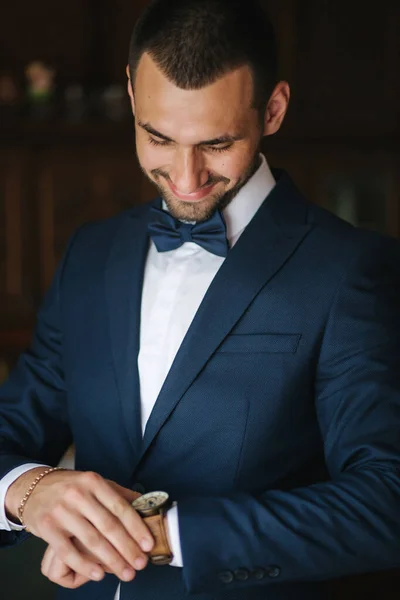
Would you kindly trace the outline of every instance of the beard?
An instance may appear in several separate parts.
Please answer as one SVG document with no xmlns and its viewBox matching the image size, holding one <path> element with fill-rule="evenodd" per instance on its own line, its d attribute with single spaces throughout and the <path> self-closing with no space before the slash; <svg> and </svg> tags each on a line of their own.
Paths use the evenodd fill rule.
<svg viewBox="0 0 400 600">
<path fill-rule="evenodd" d="M 163 179 L 170 181 L 169 175 L 161 169 L 155 169 L 151 171 L 151 176 L 141 167 L 144 174 L 156 187 L 160 195 L 165 202 L 170 213 L 174 218 L 182 221 L 197 222 L 202 222 L 208 220 L 214 215 L 216 211 L 223 211 L 258 169 L 260 164 L 259 151 L 258 148 L 248 168 L 233 187 L 228 190 L 209 195 L 203 201 L 190 203 L 179 200 L 172 192 L 167 184 L 163 185 L 160 180 Z M 230 180 L 224 177 L 210 174 L 208 180 L 202 187 L 202 189 L 221 182 L 226 186 L 229 186 Z"/>
</svg>

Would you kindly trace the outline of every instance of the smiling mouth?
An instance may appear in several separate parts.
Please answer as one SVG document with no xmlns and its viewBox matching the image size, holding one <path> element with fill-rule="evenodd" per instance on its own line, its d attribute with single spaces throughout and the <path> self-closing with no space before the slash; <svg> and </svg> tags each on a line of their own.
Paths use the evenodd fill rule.
<svg viewBox="0 0 400 600">
<path fill-rule="evenodd" d="M 185 201 L 192 202 L 198 201 L 203 199 L 210 194 L 216 185 L 216 182 L 204 188 L 202 188 L 197 191 L 190 194 L 183 194 L 180 192 L 178 190 L 171 181 L 168 181 L 168 184 L 172 192 L 175 196 L 181 200 Z"/>
</svg>

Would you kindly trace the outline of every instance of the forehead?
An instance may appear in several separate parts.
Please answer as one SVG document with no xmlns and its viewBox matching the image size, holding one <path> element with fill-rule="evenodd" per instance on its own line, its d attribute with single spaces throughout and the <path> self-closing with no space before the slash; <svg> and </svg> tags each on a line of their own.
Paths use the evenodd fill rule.
<svg viewBox="0 0 400 600">
<path fill-rule="evenodd" d="M 141 121 L 149 122 L 153 127 L 176 140 L 176 131 L 182 132 L 201 127 L 206 134 L 208 129 L 212 134 L 217 128 L 226 133 L 238 133 L 237 129 L 243 129 L 254 116 L 253 99 L 253 85 L 250 69 L 246 66 L 241 67 L 223 76 L 213 83 L 199 90 L 183 90 L 168 80 L 148 54 L 144 54 L 139 63 L 134 84 L 136 115 Z"/>
</svg>

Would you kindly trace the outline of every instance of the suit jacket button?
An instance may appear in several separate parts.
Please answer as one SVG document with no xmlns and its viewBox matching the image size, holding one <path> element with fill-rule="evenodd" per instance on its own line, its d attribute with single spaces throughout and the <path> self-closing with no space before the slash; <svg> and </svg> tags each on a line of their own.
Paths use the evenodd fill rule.
<svg viewBox="0 0 400 600">
<path fill-rule="evenodd" d="M 231 583 L 234 579 L 234 576 L 232 572 L 230 571 L 223 571 L 219 573 L 218 577 L 220 581 L 221 582 L 227 584 Z"/>
<path fill-rule="evenodd" d="M 266 577 L 267 573 L 265 569 L 261 567 L 257 567 L 252 571 L 252 575 L 255 579 L 260 580 L 264 579 Z"/>
<path fill-rule="evenodd" d="M 281 569 L 277 566 L 270 566 L 268 569 L 268 575 L 270 578 L 274 578 L 278 577 L 281 573 Z"/>
<path fill-rule="evenodd" d="M 237 581 L 246 581 L 248 580 L 250 575 L 248 570 L 244 568 L 239 568 L 234 571 L 234 576 Z"/>
<path fill-rule="evenodd" d="M 132 488 L 132 490 L 138 493 L 143 494 L 145 493 L 145 489 L 143 485 L 140 483 L 135 483 Z"/>
</svg>

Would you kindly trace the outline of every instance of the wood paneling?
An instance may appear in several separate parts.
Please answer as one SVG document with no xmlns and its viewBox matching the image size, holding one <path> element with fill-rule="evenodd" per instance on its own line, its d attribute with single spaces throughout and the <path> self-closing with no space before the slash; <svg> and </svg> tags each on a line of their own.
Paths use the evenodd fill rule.
<svg viewBox="0 0 400 600">
<path fill-rule="evenodd" d="M 142 201 L 141 190 L 141 174 L 134 155 L 133 148 L 123 146 L 114 148 L 112 152 L 101 146 L 97 148 L 93 146 L 81 147 L 78 153 L 74 147 L 59 147 L 54 150 L 44 150 L 42 157 L 42 166 L 39 171 L 40 188 L 38 197 L 40 214 L 40 251 L 42 270 L 42 289 L 47 289 L 54 271 L 55 266 L 59 261 L 70 235 L 83 223 L 111 216 Z"/>
<path fill-rule="evenodd" d="M 27 259 L 27 248 L 32 246 L 32 240 L 28 227 L 30 209 L 26 195 L 24 182 L 27 176 L 26 165 L 26 155 L 23 149 L 10 149 L 8 152 L 0 149 L 0 324 L 5 321 L 16 323 L 25 322 L 32 318 L 32 314 L 35 309 L 32 286 L 33 278 L 35 274 Z"/>
</svg>

